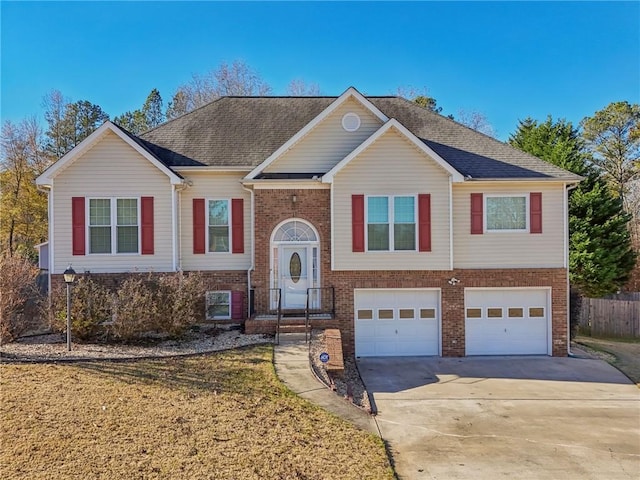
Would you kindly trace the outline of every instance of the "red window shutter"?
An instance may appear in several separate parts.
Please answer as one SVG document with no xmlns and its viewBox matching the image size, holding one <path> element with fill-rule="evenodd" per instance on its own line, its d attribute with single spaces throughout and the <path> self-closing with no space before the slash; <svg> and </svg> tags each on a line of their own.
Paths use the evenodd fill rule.
<svg viewBox="0 0 640 480">
<path fill-rule="evenodd" d="M 141 254 L 146 255 L 154 255 L 154 197 L 141 197 Z"/>
<path fill-rule="evenodd" d="M 244 296 L 242 291 L 231 291 L 231 318 L 235 320 L 244 320 L 244 304 L 243 302 Z"/>
<path fill-rule="evenodd" d="M 471 234 L 483 234 L 483 193 L 471 193 Z"/>
<path fill-rule="evenodd" d="M 418 194 L 418 218 L 419 224 L 418 228 L 419 244 L 419 252 L 431 252 L 431 201 L 430 194 Z"/>
<path fill-rule="evenodd" d="M 72 255 L 85 255 L 85 197 L 72 197 Z"/>
<path fill-rule="evenodd" d="M 365 252 L 365 234 L 364 195 L 352 195 L 352 252 Z"/>
<path fill-rule="evenodd" d="M 542 193 L 538 192 L 532 193 L 530 195 L 530 233 L 535 234 L 542 234 Z"/>
<path fill-rule="evenodd" d="M 231 204 L 232 236 L 232 253 L 244 253 L 244 222 L 243 199 L 232 199 Z"/>
<path fill-rule="evenodd" d="M 205 200 L 196 198 L 197 199 L 193 199 L 193 254 L 204 254 L 205 252 L 206 227 L 205 206 Z"/>
</svg>

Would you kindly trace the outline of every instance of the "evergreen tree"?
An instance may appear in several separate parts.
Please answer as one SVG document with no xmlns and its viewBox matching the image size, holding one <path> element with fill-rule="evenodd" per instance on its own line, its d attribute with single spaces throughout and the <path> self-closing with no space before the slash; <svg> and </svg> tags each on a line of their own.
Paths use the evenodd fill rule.
<svg viewBox="0 0 640 480">
<path fill-rule="evenodd" d="M 145 116 L 141 110 L 136 110 L 134 111 L 128 111 L 121 115 L 114 118 L 113 122 L 129 131 L 130 132 L 136 135 L 148 130 Z"/>
<path fill-rule="evenodd" d="M 60 158 L 92 133 L 110 117 L 103 111 L 101 107 L 85 100 L 70 103 L 57 91 L 52 91 L 45 99 L 44 104 L 46 109 L 45 116 L 49 127 L 46 133 L 48 138 L 47 145 L 47 150 L 56 160 Z"/>
<path fill-rule="evenodd" d="M 586 178 L 570 193 L 569 206 L 569 228 L 570 232 L 569 247 L 570 280 L 573 286 L 578 288 L 586 296 L 598 297 L 618 290 L 627 280 L 635 262 L 635 254 L 631 247 L 630 236 L 627 227 L 630 217 L 622 208 L 622 201 L 613 194 L 600 174 L 592 165 L 591 159 L 577 130 L 573 128 L 572 124 L 563 120 L 554 121 L 549 116 L 543 124 L 529 118 L 520 122 L 518 129 L 509 139 L 510 144 L 555 165 Z"/>
<path fill-rule="evenodd" d="M 148 96 L 142 108 L 142 112 L 144 115 L 147 129 L 154 128 L 163 123 L 165 119 L 163 112 L 163 100 L 158 90 L 154 88 Z"/>
<path fill-rule="evenodd" d="M 164 122 L 164 115 L 162 111 L 162 99 L 158 90 L 154 88 L 150 93 L 141 108 L 133 111 L 128 111 L 121 115 L 114 118 L 115 123 L 136 135 L 140 134 L 159 125 Z"/>
<path fill-rule="evenodd" d="M 593 162 L 604 174 L 616 194 L 624 200 L 630 184 L 638 175 L 640 171 L 640 105 L 623 102 L 614 102 L 582 121 L 583 137 L 593 153 Z"/>
</svg>

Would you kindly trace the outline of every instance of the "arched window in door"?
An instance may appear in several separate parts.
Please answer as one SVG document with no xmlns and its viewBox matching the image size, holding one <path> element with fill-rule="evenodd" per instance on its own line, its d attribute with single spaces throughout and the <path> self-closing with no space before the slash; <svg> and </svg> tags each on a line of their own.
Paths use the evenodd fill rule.
<svg viewBox="0 0 640 480">
<path fill-rule="evenodd" d="M 271 272 L 270 278 L 271 288 L 280 289 L 282 297 L 283 308 L 299 308 L 304 307 L 308 289 L 320 286 L 319 237 L 315 228 L 308 222 L 298 219 L 289 219 L 278 225 L 274 230 L 271 237 L 271 260 L 270 264 Z M 318 292 L 312 290 L 309 301 L 313 304 L 317 304 Z"/>
</svg>

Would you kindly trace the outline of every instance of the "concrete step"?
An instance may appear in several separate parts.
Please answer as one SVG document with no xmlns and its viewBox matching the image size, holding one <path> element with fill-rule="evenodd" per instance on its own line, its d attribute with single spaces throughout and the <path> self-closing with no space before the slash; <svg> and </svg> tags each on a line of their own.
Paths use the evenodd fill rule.
<svg viewBox="0 0 640 480">
<path fill-rule="evenodd" d="M 280 333 L 280 344 L 287 344 L 291 343 L 300 344 L 305 344 L 305 334 L 297 332 L 288 332 L 286 333 Z"/>
</svg>

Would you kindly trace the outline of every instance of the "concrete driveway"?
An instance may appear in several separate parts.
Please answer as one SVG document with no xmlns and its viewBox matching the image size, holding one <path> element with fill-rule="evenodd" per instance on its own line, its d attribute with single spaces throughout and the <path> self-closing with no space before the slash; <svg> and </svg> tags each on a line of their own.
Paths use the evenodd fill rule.
<svg viewBox="0 0 640 480">
<path fill-rule="evenodd" d="M 378 411 L 376 420 L 382 436 L 390 445 L 397 473 L 401 479 L 554 479 L 640 479 L 640 390 L 616 369 L 600 360 L 569 358 L 528 357 L 445 358 L 429 357 L 407 357 L 403 358 L 358 358 L 358 368 Z"/>
</svg>

